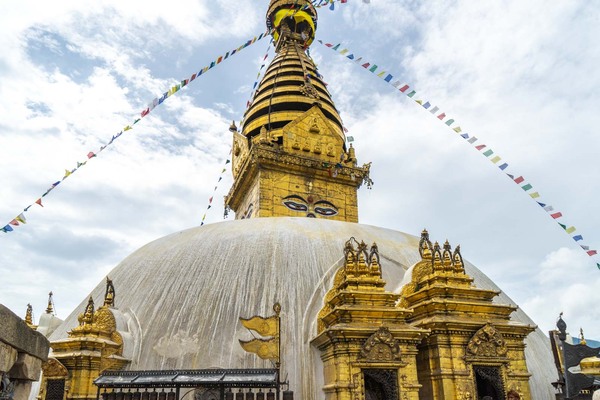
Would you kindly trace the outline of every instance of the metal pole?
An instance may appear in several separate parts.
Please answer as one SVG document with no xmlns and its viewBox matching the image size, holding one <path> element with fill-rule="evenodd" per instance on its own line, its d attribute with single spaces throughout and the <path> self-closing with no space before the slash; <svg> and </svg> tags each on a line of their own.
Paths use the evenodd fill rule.
<svg viewBox="0 0 600 400">
<path fill-rule="evenodd" d="M 570 388 L 569 381 L 568 372 L 566 364 L 566 348 L 565 344 L 566 338 L 566 330 L 567 326 L 562 317 L 563 313 L 562 312 L 559 314 L 559 318 L 556 324 L 559 332 L 558 337 L 561 342 L 562 346 L 563 366 L 563 373 L 565 385 L 564 398 L 566 400 L 570 399 L 569 394 L 570 396 Z"/>
</svg>

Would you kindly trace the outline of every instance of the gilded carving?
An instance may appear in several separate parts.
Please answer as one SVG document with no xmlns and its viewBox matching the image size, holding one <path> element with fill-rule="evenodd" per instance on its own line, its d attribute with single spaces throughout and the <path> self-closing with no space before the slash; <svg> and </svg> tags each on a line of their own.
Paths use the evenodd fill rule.
<svg viewBox="0 0 600 400">
<path fill-rule="evenodd" d="M 116 322 L 114 317 L 111 311 L 108 308 L 102 307 L 94 314 L 94 325 L 97 330 L 109 333 L 116 331 Z"/>
<path fill-rule="evenodd" d="M 64 378 L 68 377 L 68 371 L 66 367 L 55 358 L 49 358 L 46 362 L 42 364 L 42 368 L 43 374 L 45 378 Z"/>
<path fill-rule="evenodd" d="M 474 398 L 472 385 L 468 384 L 464 384 L 458 388 L 456 394 L 456 399 L 459 400 L 473 400 Z"/>
<path fill-rule="evenodd" d="M 318 91 L 315 88 L 310 82 L 306 81 L 303 85 L 300 86 L 300 91 L 306 96 L 311 98 L 318 99 L 319 97 Z"/>
<path fill-rule="evenodd" d="M 483 357 L 502 357 L 506 356 L 507 352 L 506 344 L 501 334 L 490 324 L 487 324 L 474 334 L 467 346 L 467 353 L 474 356 Z"/>
<path fill-rule="evenodd" d="M 376 332 L 366 341 L 361 350 L 361 356 L 370 361 L 380 362 L 391 361 L 397 361 L 401 359 L 400 348 L 399 341 L 394 338 L 388 328 L 384 327 L 380 327 L 380 329 Z"/>
</svg>

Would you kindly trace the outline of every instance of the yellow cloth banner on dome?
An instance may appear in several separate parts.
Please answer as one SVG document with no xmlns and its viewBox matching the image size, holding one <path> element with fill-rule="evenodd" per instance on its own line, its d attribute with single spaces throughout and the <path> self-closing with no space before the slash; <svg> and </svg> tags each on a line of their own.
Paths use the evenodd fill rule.
<svg viewBox="0 0 600 400">
<path fill-rule="evenodd" d="M 256 316 L 249 319 L 241 318 L 240 316 L 240 321 L 243 326 L 248 329 L 256 331 L 259 335 L 264 336 L 278 336 L 279 332 L 279 318 L 276 316 L 266 318 L 258 316 Z"/>
<path fill-rule="evenodd" d="M 297 23 L 299 22 L 306 21 L 310 26 L 314 35 L 316 31 L 313 19 L 307 12 L 303 11 L 299 11 L 288 9 L 284 9 L 279 11 L 275 14 L 274 27 L 277 28 L 280 24 L 283 19 L 289 17 L 293 17 Z M 274 31 L 273 34 L 275 41 L 277 41 L 279 37 L 278 31 Z M 312 38 L 307 43 L 309 46 L 312 41 Z"/>
</svg>

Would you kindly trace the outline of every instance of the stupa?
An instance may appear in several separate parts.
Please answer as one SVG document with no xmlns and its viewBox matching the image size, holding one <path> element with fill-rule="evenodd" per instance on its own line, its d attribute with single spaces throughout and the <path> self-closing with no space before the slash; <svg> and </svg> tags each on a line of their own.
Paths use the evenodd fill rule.
<svg viewBox="0 0 600 400">
<path fill-rule="evenodd" d="M 357 189 L 371 184 L 369 163 L 359 164 L 356 149 L 346 141 L 342 121 L 329 92 L 307 50 L 315 37 L 318 13 L 309 0 L 271 0 L 267 12 L 267 26 L 272 30 L 277 54 L 269 66 L 239 129 L 233 123 L 230 129 L 233 136 L 232 167 L 234 183 L 224 203 L 235 212 L 235 221 L 206 225 L 168 235 L 145 245 L 122 261 L 51 335 L 52 352 L 44 370 L 40 397 L 49 400 L 97 398 L 93 381 L 107 369 L 152 370 L 271 367 L 271 363 L 243 350 L 237 341 L 251 337 L 238 321 L 240 316 L 269 315 L 274 302 L 281 303 L 281 351 L 282 373 L 297 398 L 310 400 L 391 399 L 477 399 L 487 395 L 499 399 L 547 399 L 555 396 L 551 384 L 556 374 L 548 339 L 522 311 L 481 271 L 464 259 L 460 248 L 432 241 L 427 230 L 418 236 L 358 223 Z"/>
</svg>

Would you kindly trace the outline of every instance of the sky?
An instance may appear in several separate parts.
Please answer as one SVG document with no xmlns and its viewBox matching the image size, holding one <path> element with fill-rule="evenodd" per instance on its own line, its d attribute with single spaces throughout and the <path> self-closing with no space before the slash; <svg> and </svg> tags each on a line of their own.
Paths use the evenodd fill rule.
<svg viewBox="0 0 600 400">
<path fill-rule="evenodd" d="M 371 162 L 372 191 L 362 187 L 359 193 L 359 222 L 418 235 L 426 227 L 432 239 L 461 245 L 462 255 L 493 279 L 545 331 L 552 329 L 561 310 L 571 333 L 583 328 L 588 338 L 600 338 L 600 270 L 579 244 L 600 250 L 599 153 L 600 55 L 600 7 L 588 1 L 494 0 L 485 2 L 459 1 L 350 0 L 345 4 L 320 9 L 317 39 L 343 47 L 416 89 L 417 95 L 412 99 L 363 68 L 315 41 L 310 49 L 354 142 L 359 163 Z M 221 63 L 172 96 L 43 198 L 43 208 L 33 203 L 53 184 L 133 121 L 151 100 L 263 31 L 267 1 L 247 0 L 100 1 L 94 2 L 23 0 L 6 6 L 0 16 L 0 220 L 2 227 L 30 205 L 26 224 L 0 235 L 1 303 L 23 317 L 28 303 L 32 303 L 36 320 L 45 310 L 48 291 L 53 291 L 57 315 L 64 319 L 123 258 L 149 241 L 200 224 L 213 192 L 215 200 L 205 223 L 223 222 L 223 201 L 232 181 L 228 170 L 214 191 L 231 146 L 230 123 L 241 119 L 270 41 L 261 40 Z M 488 146 L 510 166 L 504 172 L 431 113 L 415 103 L 416 98 L 429 101 L 456 121 L 455 125 Z M 577 243 L 527 194 L 537 190 L 539 199 L 564 215 L 557 221 L 576 228 L 585 240 Z M 523 176 L 535 189 L 527 193 L 505 175 Z"/>
</svg>

